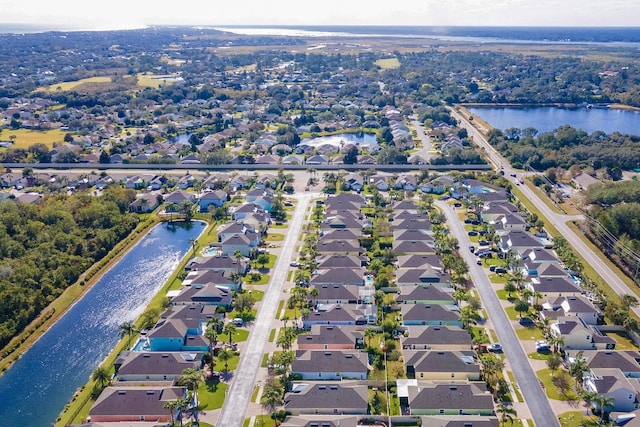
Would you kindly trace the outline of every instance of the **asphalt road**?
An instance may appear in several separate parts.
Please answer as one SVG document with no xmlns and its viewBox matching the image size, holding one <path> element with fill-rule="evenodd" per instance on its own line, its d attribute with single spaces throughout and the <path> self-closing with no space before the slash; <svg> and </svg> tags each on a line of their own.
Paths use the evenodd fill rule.
<svg viewBox="0 0 640 427">
<path fill-rule="evenodd" d="M 486 310 L 516 379 L 536 426 L 543 426 L 548 427 L 561 426 L 545 394 L 535 373 L 532 368 L 516 334 L 482 266 L 478 266 L 475 261 L 475 255 L 466 249 L 471 243 L 463 226 L 453 208 L 444 202 L 436 201 L 436 205 L 442 210 L 451 228 L 452 233 L 458 240 L 461 249 L 460 253 L 469 266 L 469 272 L 481 298 L 483 306 Z"/>
<path fill-rule="evenodd" d="M 306 211 L 311 199 L 319 194 L 309 193 L 294 196 L 298 202 L 289 224 L 286 236 L 281 247 L 281 252 L 274 267 L 270 282 L 262 300 L 258 314 L 250 333 L 248 340 L 235 373 L 235 377 L 227 395 L 216 426 L 233 427 L 242 427 L 246 412 L 255 384 L 257 373 L 262 361 L 264 350 L 271 328 L 272 323 L 275 319 L 276 312 L 288 271 L 290 270 L 289 265 L 293 257 L 298 239 L 304 220 Z"/>
<path fill-rule="evenodd" d="M 525 185 L 518 185 L 521 191 L 539 210 L 544 217 L 545 223 L 552 224 L 567 241 L 575 251 L 583 257 L 587 264 L 591 265 L 601 277 L 618 295 L 635 294 L 613 270 L 567 225 L 567 221 L 580 220 L 584 218 L 580 215 L 569 216 L 557 213 L 550 208 L 540 197 L 537 193 Z M 505 176 L 515 184 L 521 177 L 521 172 L 510 168 L 509 164 L 488 142 L 482 133 L 477 129 L 463 116 L 453 109 L 449 109 L 453 116 L 459 121 L 460 125 L 465 127 L 469 135 L 473 136 L 473 141 L 484 150 L 490 160 L 498 168 L 504 166 Z M 633 309 L 636 314 L 640 316 L 640 306 Z M 516 173 L 516 178 L 510 175 Z"/>
<path fill-rule="evenodd" d="M 425 134 L 423 124 L 417 120 L 416 116 L 411 116 L 411 123 L 413 127 L 416 131 L 417 136 L 420 140 L 422 144 L 422 148 L 421 148 L 412 155 L 419 155 L 425 159 L 429 159 L 434 156 L 430 152 L 432 149 L 432 144 L 429 136 Z"/>
</svg>

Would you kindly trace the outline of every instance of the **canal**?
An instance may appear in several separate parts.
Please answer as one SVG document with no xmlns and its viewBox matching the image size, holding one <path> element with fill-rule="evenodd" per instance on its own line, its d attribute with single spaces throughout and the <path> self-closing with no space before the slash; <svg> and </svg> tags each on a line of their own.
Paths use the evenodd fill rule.
<svg viewBox="0 0 640 427">
<path fill-rule="evenodd" d="M 98 282 L 16 362 L 0 378 L 0 418 L 4 426 L 42 426 L 53 425 L 57 417 L 78 388 L 86 383 L 95 368 L 104 360 L 119 341 L 119 325 L 126 321 L 133 321 L 142 313 L 150 301 L 159 291 L 191 247 L 190 239 L 198 237 L 205 230 L 205 224 L 200 221 L 186 225 L 164 224 L 157 225 L 116 264 L 100 278 Z"/>
</svg>

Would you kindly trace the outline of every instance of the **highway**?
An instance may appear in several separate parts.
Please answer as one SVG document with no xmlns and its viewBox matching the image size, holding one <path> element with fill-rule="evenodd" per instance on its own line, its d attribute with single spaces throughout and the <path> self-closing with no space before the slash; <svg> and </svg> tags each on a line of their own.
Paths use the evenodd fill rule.
<svg viewBox="0 0 640 427">
<path fill-rule="evenodd" d="M 270 283 L 263 297 L 258 314 L 251 331 L 245 349 L 241 355 L 239 365 L 235 372 L 235 377 L 226 397 L 216 426 L 233 427 L 242 427 L 251 396 L 256 384 L 256 377 L 262 361 L 264 350 L 275 316 L 287 274 L 290 270 L 289 264 L 294 254 L 299 235 L 302 229 L 306 211 L 312 197 L 319 194 L 306 193 L 296 196 L 298 203 L 290 221 L 288 230 L 280 254 L 274 267 Z"/>
<path fill-rule="evenodd" d="M 546 224 L 552 224 L 571 246 L 577 254 L 583 257 L 586 263 L 594 268 L 602 278 L 618 295 L 635 294 L 611 268 L 588 246 L 581 239 L 566 223 L 570 221 L 583 219 L 582 215 L 565 215 L 554 212 L 541 198 L 535 191 L 525 185 L 519 185 L 520 189 L 526 198 L 531 201 L 542 214 Z M 462 127 L 466 128 L 469 135 L 473 137 L 473 141 L 484 151 L 489 159 L 498 168 L 504 166 L 505 176 L 515 185 L 520 179 L 521 171 L 517 171 L 511 168 L 508 163 L 488 142 L 485 136 L 465 117 L 453 109 L 450 109 L 451 114 L 457 119 Z M 634 312 L 640 316 L 640 309 L 635 307 Z M 516 173 L 516 178 L 510 175 Z"/>
<path fill-rule="evenodd" d="M 539 380 L 532 368 L 516 334 L 482 266 L 478 266 L 475 261 L 475 255 L 464 249 L 459 252 L 468 265 L 470 275 L 486 310 L 516 379 L 536 426 L 543 426 L 548 427 L 561 426 L 552 408 L 546 395 L 542 389 Z M 466 232 L 460 220 L 452 207 L 441 200 L 434 203 L 441 209 L 445 216 L 453 234 L 457 238 L 461 249 L 469 246 L 470 242 Z"/>
</svg>

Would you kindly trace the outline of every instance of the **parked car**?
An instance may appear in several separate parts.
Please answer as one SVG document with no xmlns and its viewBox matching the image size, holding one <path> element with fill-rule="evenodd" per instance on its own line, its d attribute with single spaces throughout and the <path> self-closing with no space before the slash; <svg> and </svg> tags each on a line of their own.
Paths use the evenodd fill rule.
<svg viewBox="0 0 640 427">
<path fill-rule="evenodd" d="M 300 265 L 300 263 L 294 261 L 290 263 L 290 266 L 293 267 L 299 267 Z"/>
<path fill-rule="evenodd" d="M 242 318 L 237 318 L 237 317 L 233 319 L 232 320 L 231 322 L 236 326 L 240 327 L 244 325 L 244 322 Z"/>
<path fill-rule="evenodd" d="M 505 268 L 501 267 L 496 267 L 494 271 L 498 274 L 506 274 L 507 270 Z"/>
<path fill-rule="evenodd" d="M 493 352 L 500 352 L 502 351 L 502 347 L 501 344 L 497 343 L 493 343 L 495 344 L 490 344 L 488 347 L 488 351 Z"/>
<path fill-rule="evenodd" d="M 489 269 L 491 272 L 495 272 L 496 268 L 496 265 L 491 265 L 489 268 Z"/>
<path fill-rule="evenodd" d="M 550 351 L 550 345 L 545 341 L 536 341 L 536 351 L 541 352 L 545 352 Z"/>
<path fill-rule="evenodd" d="M 523 326 L 530 327 L 535 325 L 535 323 L 532 318 L 527 317 L 523 317 L 519 319 L 519 324 Z"/>
<path fill-rule="evenodd" d="M 471 236 L 476 236 L 479 234 L 477 233 L 479 232 L 472 230 L 468 232 L 468 235 Z"/>
<path fill-rule="evenodd" d="M 480 258 L 476 258 L 476 264 L 478 265 L 482 265 L 482 259 Z"/>
<path fill-rule="evenodd" d="M 474 245 L 470 245 L 469 248 L 470 252 L 473 253 L 475 252 L 475 248 Z"/>
</svg>

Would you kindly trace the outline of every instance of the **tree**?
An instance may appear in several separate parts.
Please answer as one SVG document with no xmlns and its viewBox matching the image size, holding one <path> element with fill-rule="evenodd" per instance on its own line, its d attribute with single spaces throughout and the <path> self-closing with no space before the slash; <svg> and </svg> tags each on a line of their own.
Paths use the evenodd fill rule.
<svg viewBox="0 0 640 427">
<path fill-rule="evenodd" d="M 204 381 L 204 373 L 202 370 L 194 368 L 187 368 L 182 371 L 181 375 L 178 380 L 178 385 L 186 386 L 188 389 L 193 391 L 194 395 L 194 400 L 197 401 L 197 392 L 199 384 Z"/>
<path fill-rule="evenodd" d="M 366 340 L 367 346 L 368 347 L 370 347 L 370 344 L 371 338 L 375 336 L 376 334 L 376 332 L 370 327 L 369 327 L 365 329 L 364 335 Z"/>
<path fill-rule="evenodd" d="M 217 328 L 213 326 L 208 324 L 205 330 L 204 335 L 209 341 L 210 345 L 210 352 L 213 356 L 213 350 L 218 340 L 218 333 Z"/>
<path fill-rule="evenodd" d="M 234 354 L 232 351 L 226 348 L 222 348 L 218 353 L 218 360 L 219 360 L 224 363 L 224 371 L 228 373 L 228 362 L 233 358 Z"/>
<path fill-rule="evenodd" d="M 111 380 L 111 375 L 109 374 L 109 370 L 105 367 L 99 365 L 93 372 L 91 377 L 93 381 L 97 383 L 102 391 L 106 386 L 110 384 Z"/>
<path fill-rule="evenodd" d="M 262 253 L 257 257 L 256 262 L 261 265 L 261 266 L 263 269 L 265 265 L 269 263 L 270 259 L 268 254 L 264 253 Z"/>
<path fill-rule="evenodd" d="M 255 305 L 255 301 L 251 293 L 247 292 L 240 293 L 236 293 L 233 302 L 233 308 L 240 313 L 241 317 L 245 315 L 246 313 L 250 312 L 254 305 Z"/>
<path fill-rule="evenodd" d="M 164 403 L 163 408 L 169 410 L 171 418 L 171 426 L 174 426 L 175 422 L 175 415 L 178 407 L 178 403 L 176 400 L 172 400 Z"/>
<path fill-rule="evenodd" d="M 224 334 L 228 334 L 229 338 L 229 345 L 233 344 L 232 343 L 233 334 L 236 332 L 236 326 L 232 323 L 227 323 L 224 328 L 223 333 Z"/>
<path fill-rule="evenodd" d="M 520 299 L 518 300 L 517 300 L 514 306 L 514 310 L 519 313 L 519 317 L 522 317 L 522 313 L 527 312 L 528 312 L 529 308 L 529 304 L 526 300 Z"/>
<path fill-rule="evenodd" d="M 592 400 L 595 404 L 598 409 L 601 421 L 604 425 L 608 420 L 608 414 L 610 409 L 614 407 L 615 401 L 613 397 L 604 395 L 598 395 Z"/>
<path fill-rule="evenodd" d="M 356 164 L 358 160 L 357 155 L 358 157 L 358 150 L 356 146 L 353 146 L 349 147 L 344 155 L 343 159 L 343 163 L 346 164 Z"/>
<path fill-rule="evenodd" d="M 504 404 L 506 403 L 502 401 L 498 403 L 496 410 L 500 415 L 500 421 L 502 425 L 505 425 L 508 420 L 510 424 L 513 424 L 514 417 L 517 417 L 517 411 L 510 405 Z"/>
<path fill-rule="evenodd" d="M 563 338 L 560 336 L 555 335 L 551 334 L 548 339 L 549 344 L 553 345 L 554 353 L 557 353 L 562 346 L 563 346 L 564 342 Z"/>
<path fill-rule="evenodd" d="M 573 361 L 570 365 L 569 370 L 570 375 L 574 378 L 577 387 L 582 388 L 583 380 L 583 373 L 589 370 L 588 366 L 587 361 L 583 356 L 583 351 L 579 351 L 576 355 Z"/>
<path fill-rule="evenodd" d="M 513 292 L 516 292 L 517 288 L 515 284 L 510 280 L 508 280 L 505 284 L 503 290 L 508 293 L 508 298 L 511 298 Z"/>
<path fill-rule="evenodd" d="M 546 362 L 548 367 L 551 372 L 552 377 L 554 377 L 554 375 L 555 371 L 559 368 L 562 363 L 562 358 L 558 353 L 554 353 L 550 355 L 549 356 Z"/>
<path fill-rule="evenodd" d="M 127 321 L 129 322 L 123 322 L 123 323 L 119 325 L 119 334 L 120 338 L 124 338 L 126 335 L 128 338 L 127 343 L 127 347 L 129 347 L 132 336 L 136 333 L 139 332 L 136 328 L 133 322 Z"/>
<path fill-rule="evenodd" d="M 274 413 L 276 408 L 283 403 L 283 397 L 282 388 L 279 386 L 270 378 L 267 381 L 263 389 L 262 395 L 260 401 L 263 408 L 271 414 Z"/>
</svg>

